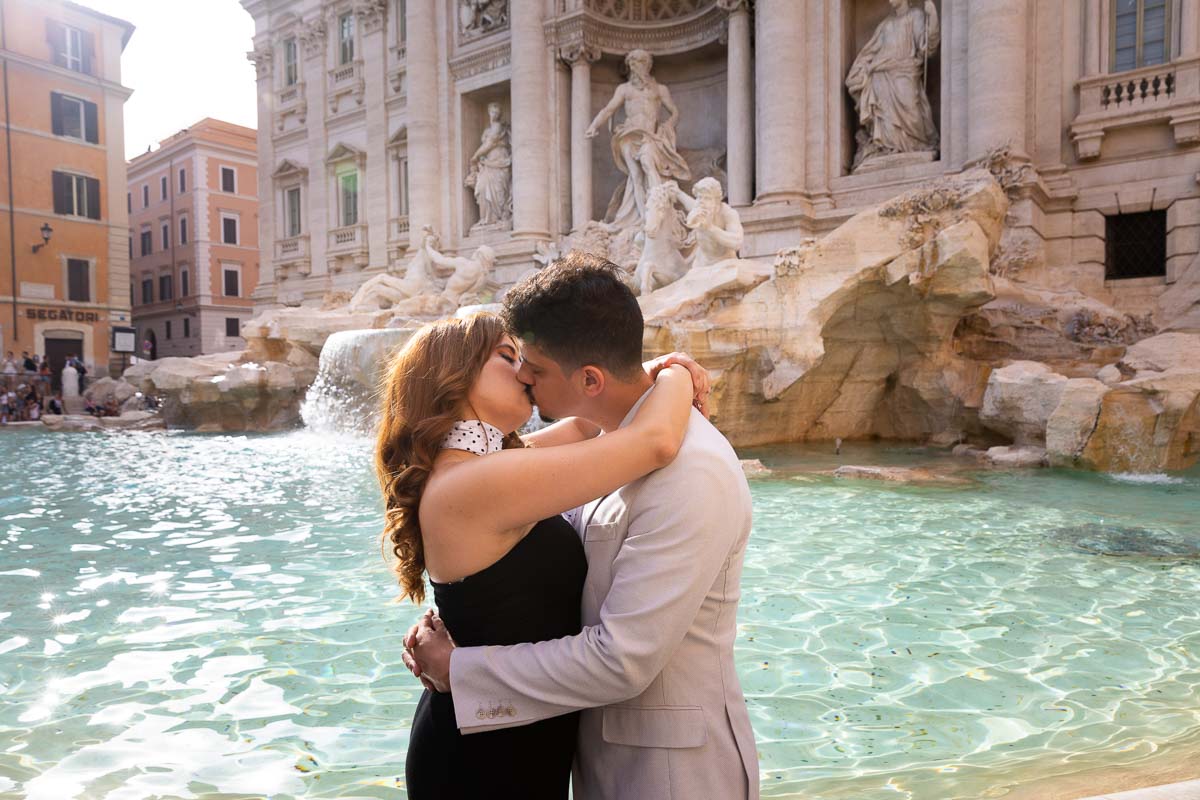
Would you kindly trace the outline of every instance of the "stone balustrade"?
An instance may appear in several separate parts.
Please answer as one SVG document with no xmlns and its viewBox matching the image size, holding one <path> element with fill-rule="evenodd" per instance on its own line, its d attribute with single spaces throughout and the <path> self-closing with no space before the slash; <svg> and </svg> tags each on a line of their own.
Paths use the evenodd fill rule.
<svg viewBox="0 0 1200 800">
<path fill-rule="evenodd" d="M 358 106 L 362 105 L 365 93 L 365 85 L 363 61 L 359 58 L 347 63 L 328 70 L 328 86 L 327 91 L 330 115 L 338 113 L 340 106 L 340 101 L 350 95 Z"/>
<path fill-rule="evenodd" d="M 1158 124 L 1167 121 L 1172 127 L 1176 143 L 1184 146 L 1200 143 L 1200 57 L 1191 57 L 1122 73 L 1091 76 L 1078 82 L 1080 109 L 1070 129 L 1078 157 L 1082 160 L 1098 159 L 1105 134 L 1111 129 Z"/>
<path fill-rule="evenodd" d="M 309 235 L 304 235 L 276 240 L 274 250 L 274 267 L 277 278 L 286 278 L 293 272 L 299 275 L 305 276 L 311 273 L 311 252 Z"/>
</svg>

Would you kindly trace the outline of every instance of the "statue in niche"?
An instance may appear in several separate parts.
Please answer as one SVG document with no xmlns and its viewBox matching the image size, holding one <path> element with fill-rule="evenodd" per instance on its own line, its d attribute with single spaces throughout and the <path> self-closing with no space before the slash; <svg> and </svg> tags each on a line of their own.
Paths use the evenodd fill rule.
<svg viewBox="0 0 1200 800">
<path fill-rule="evenodd" d="M 648 52 L 638 49 L 630 52 L 624 60 L 630 71 L 629 80 L 618 87 L 610 101 L 597 115 L 585 133 L 588 138 L 597 137 L 601 125 L 608 121 L 612 134 L 612 152 L 617 168 L 627 176 L 625 183 L 617 187 L 607 209 L 605 220 L 619 227 L 636 226 L 644 219 L 648 190 L 667 180 L 687 181 L 692 177 L 688 164 L 676 147 L 676 129 L 679 113 L 666 86 L 659 83 L 651 76 L 652 58 Z M 623 108 L 625 119 L 613 127 L 612 120 L 617 110 Z M 664 108 L 668 114 L 667 120 L 659 120 Z"/>
<path fill-rule="evenodd" d="M 856 105 L 860 126 L 853 169 L 857 171 L 863 163 L 875 157 L 902 153 L 935 151 L 938 146 L 938 137 L 925 87 L 929 59 L 936 52 L 940 42 L 940 30 L 937 12 L 933 0 L 924 0 L 924 11 L 910 6 L 910 0 L 889 0 L 894 11 L 876 29 L 871 38 L 854 60 L 846 80 L 846 85 Z"/>
<path fill-rule="evenodd" d="M 489 123 L 483 132 L 480 145 L 470 158 L 470 168 L 464 184 L 473 190 L 479 213 L 479 221 L 471 229 L 500 227 L 511 223 L 512 215 L 511 169 L 512 165 L 510 127 L 501 120 L 501 106 L 496 101 L 487 105 Z"/>
<path fill-rule="evenodd" d="M 692 262 L 692 268 L 707 268 L 726 260 L 739 258 L 737 252 L 743 242 L 744 233 L 739 214 L 723 200 L 723 188 L 716 179 L 709 177 L 697 181 L 693 187 L 694 198 L 676 187 L 675 196 L 688 213 L 684 222 L 694 235 L 696 249 Z"/>
<path fill-rule="evenodd" d="M 479 36 L 504 27 L 508 21 L 508 0 L 459 0 L 459 21 L 460 33 L 465 37 L 472 37 Z"/>
</svg>

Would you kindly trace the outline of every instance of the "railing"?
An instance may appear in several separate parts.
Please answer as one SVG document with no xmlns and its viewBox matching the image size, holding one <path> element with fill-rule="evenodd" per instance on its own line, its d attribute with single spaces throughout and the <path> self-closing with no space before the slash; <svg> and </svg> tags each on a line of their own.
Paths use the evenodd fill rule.
<svg viewBox="0 0 1200 800">
<path fill-rule="evenodd" d="M 1171 62 L 1121 73 L 1088 77 L 1078 82 L 1079 113 L 1070 127 L 1079 159 L 1085 160 L 1099 157 L 1103 140 L 1107 132 L 1115 128 L 1168 123 L 1172 126 L 1177 145 L 1188 145 L 1200 142 L 1200 57 L 1192 56 Z"/>
<path fill-rule="evenodd" d="M 367 227 L 365 223 L 331 229 L 329 233 L 329 251 L 351 251 L 367 248 Z"/>
<path fill-rule="evenodd" d="M 347 64 L 339 66 L 329 70 L 330 83 L 331 87 L 336 87 L 340 84 L 350 82 L 357 78 L 361 77 L 362 71 L 362 60 L 355 60 Z"/>
<path fill-rule="evenodd" d="M 391 239 L 403 239 L 408 237 L 410 228 L 409 219 L 407 215 L 390 219 L 391 231 Z"/>
<path fill-rule="evenodd" d="M 277 95 L 277 107 L 281 109 L 303 101 L 305 94 L 305 87 L 302 81 L 287 87 L 280 90 Z"/>
<path fill-rule="evenodd" d="M 365 93 L 365 86 L 363 64 L 362 60 L 355 60 L 347 64 L 328 70 L 329 86 L 327 92 L 330 115 L 338 113 L 341 98 L 352 93 L 357 105 L 361 106 Z"/>
<path fill-rule="evenodd" d="M 305 257 L 309 255 L 309 235 L 302 235 L 294 237 L 276 240 L 275 245 L 275 258 L 278 260 Z"/>
</svg>

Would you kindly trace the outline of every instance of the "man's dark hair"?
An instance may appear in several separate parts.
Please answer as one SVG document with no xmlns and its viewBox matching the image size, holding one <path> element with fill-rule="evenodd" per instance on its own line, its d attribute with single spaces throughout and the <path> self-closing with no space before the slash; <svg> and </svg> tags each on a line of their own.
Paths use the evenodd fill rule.
<svg viewBox="0 0 1200 800">
<path fill-rule="evenodd" d="M 502 318 L 507 329 L 519 339 L 540 349 L 569 373 L 585 365 L 596 365 L 623 379 L 630 379 L 641 370 L 643 319 L 636 297 L 620 277 L 620 268 L 607 260 L 585 252 L 574 250 L 513 286 L 505 296 Z"/>
</svg>

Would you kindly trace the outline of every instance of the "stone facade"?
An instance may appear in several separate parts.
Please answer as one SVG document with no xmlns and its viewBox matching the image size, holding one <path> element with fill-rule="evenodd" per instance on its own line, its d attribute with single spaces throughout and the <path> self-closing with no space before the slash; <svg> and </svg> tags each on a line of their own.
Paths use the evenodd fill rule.
<svg viewBox="0 0 1200 800">
<path fill-rule="evenodd" d="M 1169 0 L 1164 62 L 1130 69 L 1114 43 L 1118 21 L 1114 0 L 936 0 L 932 3 L 877 0 L 492 0 L 242 0 L 257 22 L 252 57 L 259 73 L 261 238 L 268 262 L 254 298 L 258 309 L 342 300 L 373 275 L 403 271 L 420 246 L 408 233 L 431 225 L 448 254 L 466 255 L 485 244 L 497 251 L 496 281 L 504 285 L 527 270 L 535 253 L 545 254 L 599 218 L 623 176 L 614 163 L 607 129 L 589 139 L 586 127 L 628 76 L 625 55 L 640 48 L 654 57 L 654 78 L 669 89 L 679 111 L 678 144 L 681 153 L 705 153 L 746 229 L 742 257 L 764 257 L 835 228 L 861 210 L 923 182 L 983 164 L 999 175 L 1013 201 L 995 266 L 1008 278 L 1049 289 L 1073 288 L 1125 312 L 1158 312 L 1157 297 L 1188 269 L 1200 246 L 1200 0 Z M 931 5 L 938 23 L 910 26 L 926 45 L 919 78 L 937 131 L 936 150 L 886 156 L 854 170 L 863 124 L 846 81 L 854 63 L 900 10 L 928 18 Z M 511 125 L 512 220 L 510 225 L 479 225 L 478 206 L 465 181 L 493 102 Z M 1106 217 L 1151 210 L 1166 212 L 1163 274 L 1122 280 L 1106 277 Z M 292 185 L 303 189 L 303 229 L 286 229 L 285 190 Z"/>
<path fill-rule="evenodd" d="M 251 294 L 257 285 L 260 265 L 258 213 L 258 180 L 254 129 L 206 118 L 162 141 L 157 149 L 138 156 L 128 163 L 129 236 L 131 243 L 130 293 L 141 358 L 156 358 L 225 352 L 246 347 L 239 330 L 252 314 Z"/>
</svg>

